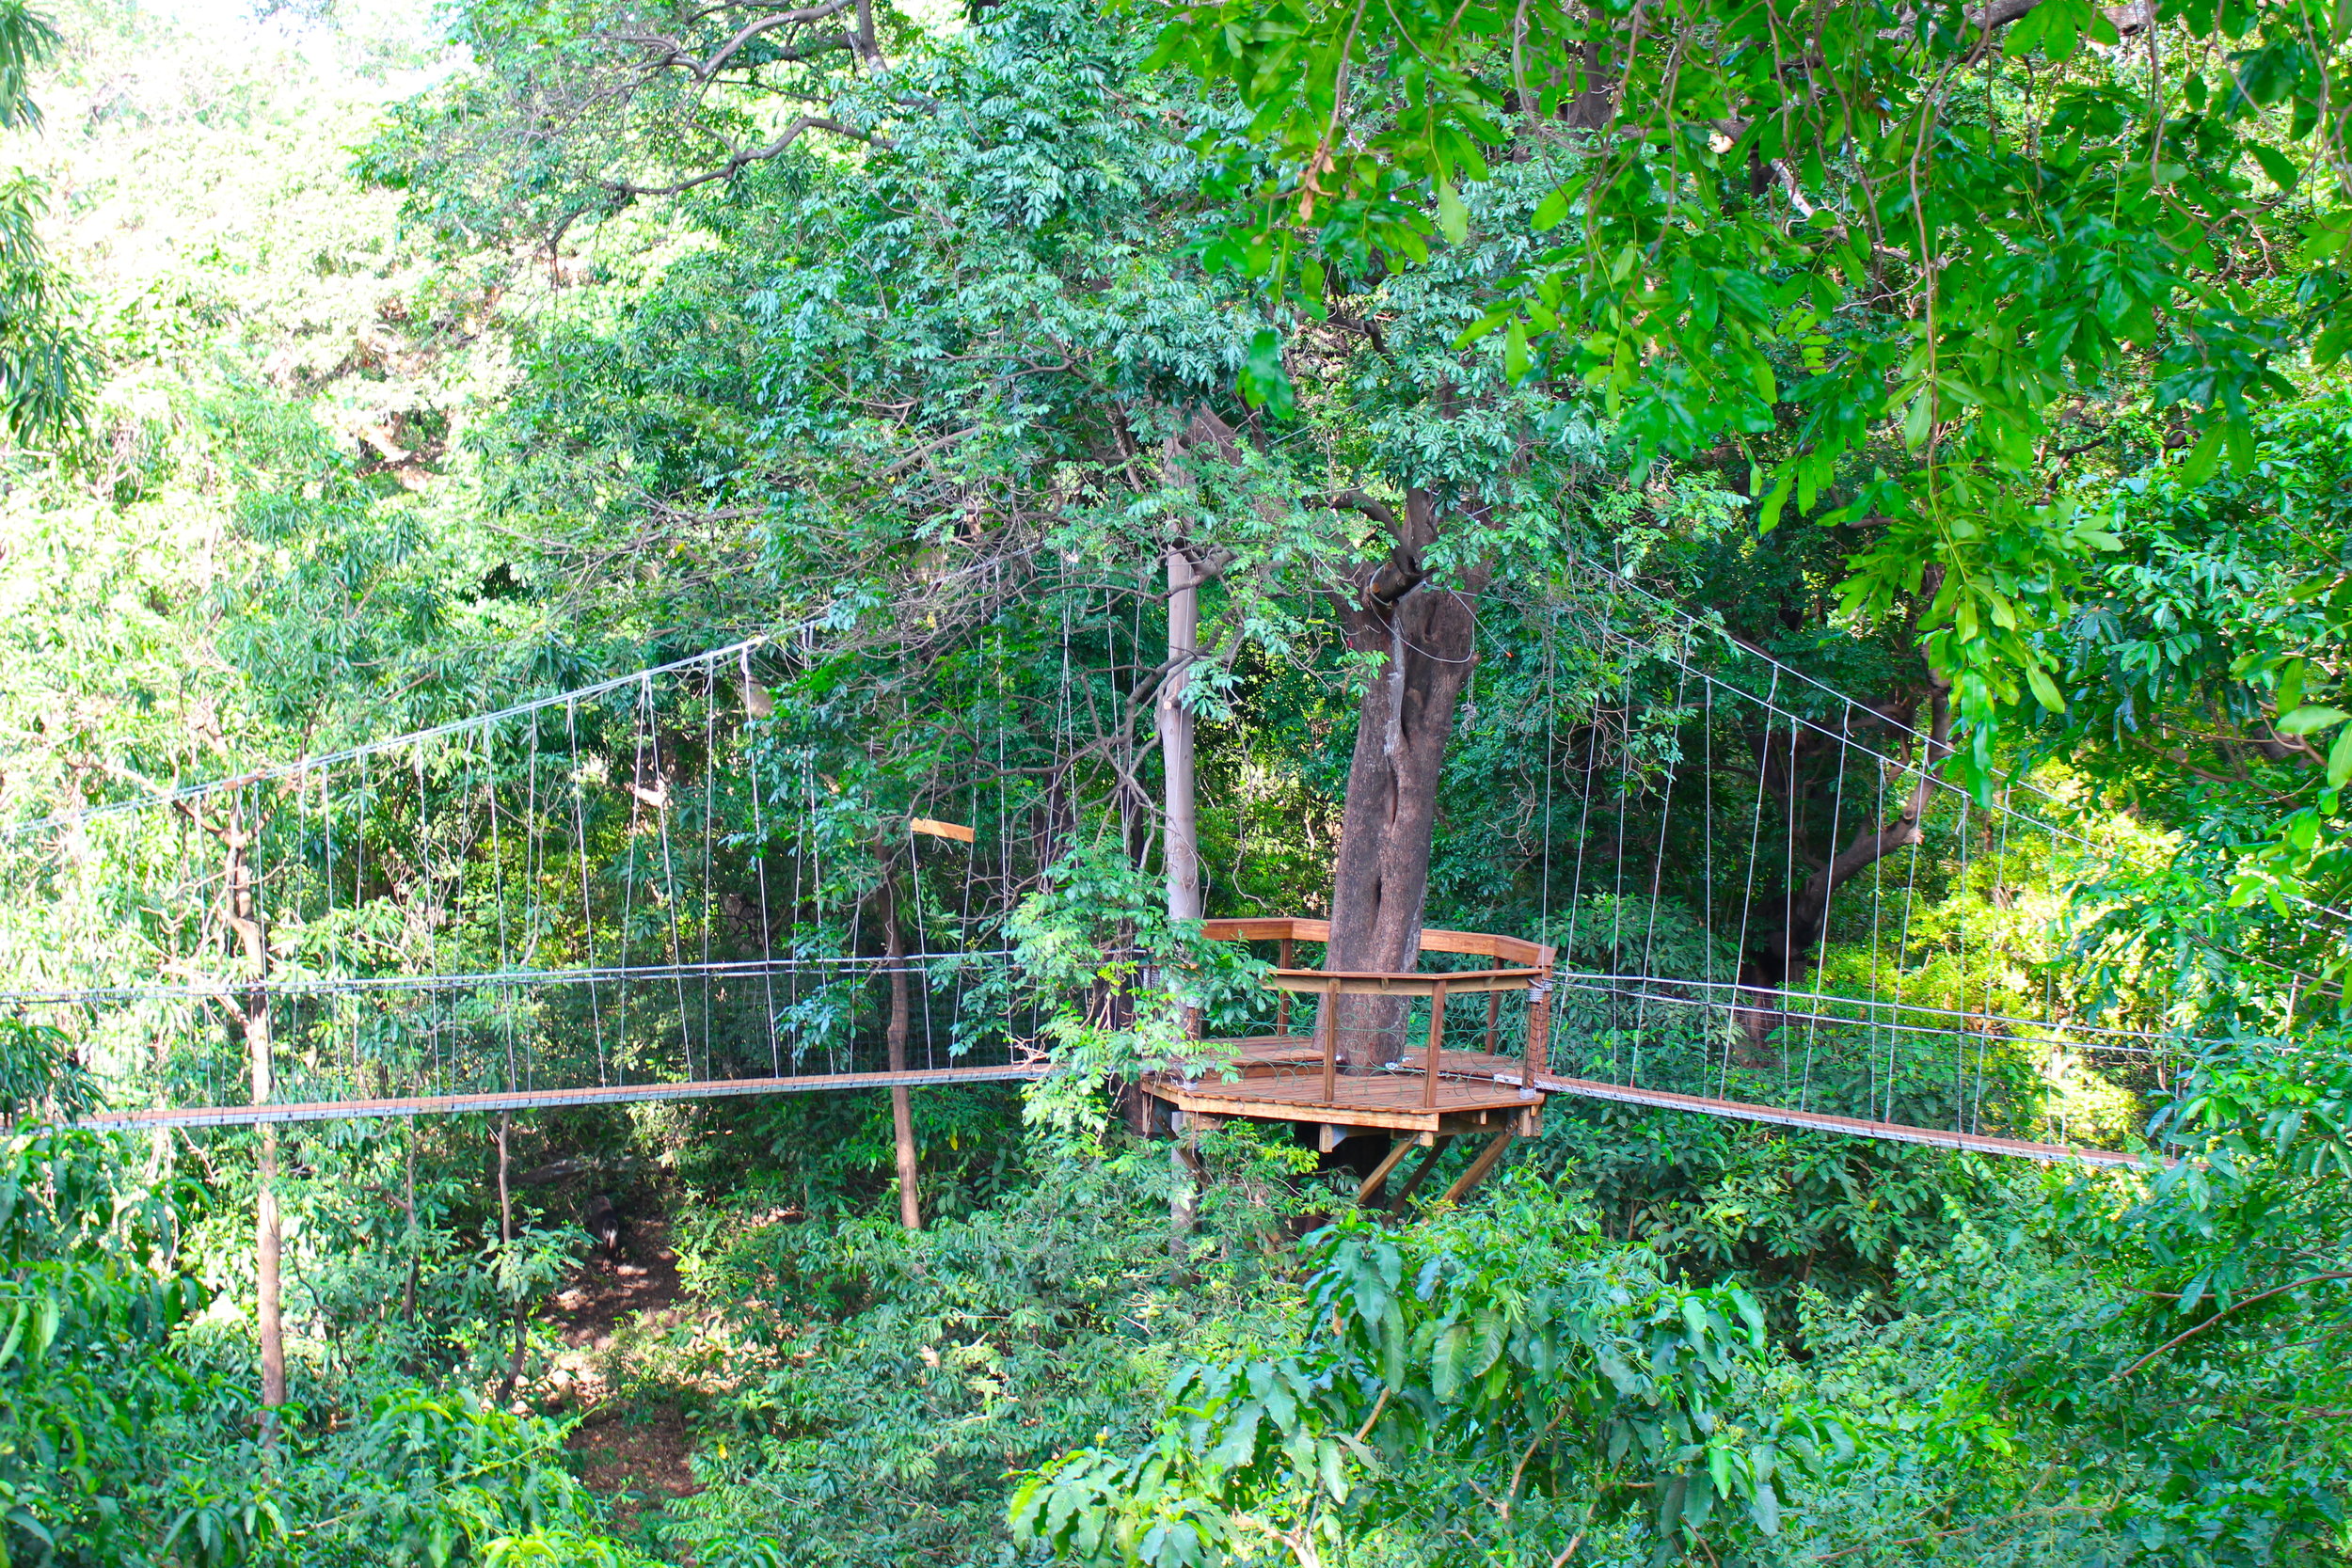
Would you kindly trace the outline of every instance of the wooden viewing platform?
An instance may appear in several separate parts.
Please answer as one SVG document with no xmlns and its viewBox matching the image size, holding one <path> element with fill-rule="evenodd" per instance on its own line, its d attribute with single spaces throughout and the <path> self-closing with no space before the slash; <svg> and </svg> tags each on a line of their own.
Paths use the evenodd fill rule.
<svg viewBox="0 0 2352 1568">
<path fill-rule="evenodd" d="M 1545 1095 L 1532 1085 L 1544 1069 L 1553 949 L 1509 937 L 1432 929 L 1420 933 L 1419 950 L 1486 958 L 1498 967 L 1456 972 L 1345 972 L 1295 968 L 1296 943 L 1328 941 L 1328 923 L 1291 918 L 1204 921 L 1202 932 L 1213 940 L 1279 942 L 1279 965 L 1265 979 L 1280 994 L 1274 1034 L 1200 1041 L 1232 1053 L 1232 1069 L 1166 1070 L 1144 1078 L 1141 1091 L 1191 1125 L 1214 1125 L 1235 1118 L 1314 1125 L 1318 1146 L 1327 1152 L 1354 1135 L 1378 1135 L 1395 1141 L 1382 1176 L 1410 1146 L 1433 1147 L 1462 1134 L 1488 1134 L 1496 1155 L 1506 1137 L 1534 1135 Z M 1384 1066 L 1348 1065 L 1338 1047 L 1338 998 L 1373 995 L 1430 999 L 1426 1043 L 1412 1043 L 1397 1061 Z M 1454 1049 L 1442 1043 L 1450 997 L 1486 1001 L 1482 1050 Z M 1515 991 L 1528 994 L 1526 1056 L 1512 1056 L 1497 1050 L 1501 1000 Z M 1323 1002 L 1312 1036 L 1290 1031 L 1291 997 L 1313 994 Z"/>
</svg>

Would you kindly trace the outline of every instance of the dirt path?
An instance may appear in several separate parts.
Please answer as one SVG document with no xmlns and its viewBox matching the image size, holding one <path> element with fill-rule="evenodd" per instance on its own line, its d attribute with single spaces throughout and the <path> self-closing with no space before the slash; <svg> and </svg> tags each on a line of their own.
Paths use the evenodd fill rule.
<svg viewBox="0 0 2352 1568">
<path fill-rule="evenodd" d="M 644 1511 L 697 1490 L 690 1464 L 693 1444 L 682 1407 L 675 1401 L 625 1404 L 612 1399 L 612 1380 L 631 1339 L 657 1335 L 688 1312 L 665 1223 L 646 1219 L 635 1227 L 628 1259 L 616 1263 L 592 1257 L 569 1287 L 553 1298 L 548 1314 L 564 1346 L 548 1373 L 548 1390 L 554 1404 L 588 1412 L 566 1445 L 580 1459 L 582 1482 L 613 1502 L 616 1524 L 626 1532 Z"/>
</svg>

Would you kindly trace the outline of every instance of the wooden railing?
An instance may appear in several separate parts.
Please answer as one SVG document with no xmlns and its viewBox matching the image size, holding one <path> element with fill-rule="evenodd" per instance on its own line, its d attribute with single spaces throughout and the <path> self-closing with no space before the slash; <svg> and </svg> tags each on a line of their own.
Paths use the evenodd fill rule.
<svg viewBox="0 0 2352 1568">
<path fill-rule="evenodd" d="M 1322 998 L 1317 1022 L 1325 1101 L 1336 1101 L 1339 1071 L 1336 998 L 1353 993 L 1430 998 L 1430 1021 L 1423 1065 L 1423 1104 L 1438 1105 L 1447 999 L 1456 993 L 1486 994 L 1488 1000 L 1484 1046 L 1489 1056 L 1497 1053 L 1501 1001 L 1504 994 L 1524 990 L 1530 995 L 1521 1084 L 1529 1088 L 1547 1069 L 1549 995 L 1555 950 L 1548 945 L 1502 935 L 1425 928 L 1419 933 L 1418 951 L 1486 958 L 1507 967 L 1454 972 L 1376 972 L 1320 970 L 1295 967 L 1297 942 L 1328 942 L 1328 922 L 1290 917 L 1204 920 L 1202 935 L 1216 941 L 1270 941 L 1279 943 L 1279 962 L 1265 983 L 1281 993 L 1278 1006 L 1277 1035 L 1288 1036 L 1291 994 L 1311 994 Z"/>
</svg>

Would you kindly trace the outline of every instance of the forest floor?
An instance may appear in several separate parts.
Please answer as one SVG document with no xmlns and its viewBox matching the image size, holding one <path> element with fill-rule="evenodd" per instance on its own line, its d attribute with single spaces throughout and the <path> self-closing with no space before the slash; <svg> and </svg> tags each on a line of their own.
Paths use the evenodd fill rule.
<svg viewBox="0 0 2352 1568">
<path fill-rule="evenodd" d="M 569 1439 L 584 1484 L 613 1502 L 615 1524 L 626 1533 L 644 1512 L 698 1490 L 690 1463 L 694 1445 L 684 1402 L 641 1386 L 637 1351 L 688 1325 L 696 1314 L 685 1294 L 664 1222 L 647 1219 L 637 1224 L 625 1259 L 588 1259 L 572 1283 L 553 1299 L 549 1312 L 564 1348 L 556 1357 L 547 1381 L 553 1402 L 587 1413 Z"/>
</svg>

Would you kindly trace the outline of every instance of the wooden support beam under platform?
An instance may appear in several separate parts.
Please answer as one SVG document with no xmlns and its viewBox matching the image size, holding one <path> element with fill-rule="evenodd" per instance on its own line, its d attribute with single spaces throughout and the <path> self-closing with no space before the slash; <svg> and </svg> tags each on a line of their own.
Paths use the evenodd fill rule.
<svg viewBox="0 0 2352 1568">
<path fill-rule="evenodd" d="M 1388 1179 L 1414 1148 L 1421 1147 L 1421 1140 L 1411 1137 L 1399 1137 L 1393 1143 L 1391 1148 L 1380 1164 L 1360 1184 L 1356 1198 L 1359 1207 L 1367 1204 L 1380 1192 Z"/>
<path fill-rule="evenodd" d="M 1387 1205 L 1391 1212 L 1400 1212 L 1434 1170 L 1446 1149 L 1453 1142 L 1452 1136 L 1439 1136 L 1429 1145 L 1427 1154 L 1416 1168 L 1404 1186 Z"/>
<path fill-rule="evenodd" d="M 1384 1069 L 1335 1071 L 1316 1040 L 1296 1036 L 1274 1036 L 1203 1044 L 1232 1052 L 1232 1071 L 1196 1077 L 1163 1072 L 1141 1080 L 1137 1087 L 1195 1123 L 1248 1118 L 1313 1126 L 1316 1147 L 1327 1153 L 1351 1135 L 1400 1132 L 1422 1144 L 1439 1136 L 1504 1132 L 1527 1137 L 1539 1132 L 1543 1093 L 1521 1086 L 1515 1076 L 1524 1069 L 1516 1059 L 1472 1052 L 1443 1051 L 1434 1078 L 1423 1062 Z"/>
<path fill-rule="evenodd" d="M 1512 1092 L 1497 1096 L 1489 1086 L 1444 1084 L 1436 1108 L 1424 1107 L 1419 1077 L 1401 1074 L 1384 1075 L 1396 1081 L 1359 1087 L 1359 1080 L 1343 1078 L 1335 1100 L 1323 1101 L 1319 1085 L 1311 1080 L 1294 1088 L 1279 1079 L 1269 1083 L 1219 1084 L 1180 1087 L 1154 1082 L 1146 1090 L 1182 1112 L 1189 1121 L 1198 1118 L 1279 1120 L 1349 1130 L 1350 1133 L 1376 1132 L 1451 1134 L 1504 1131 L 1530 1136 L 1540 1129 L 1541 1095 Z"/>
<path fill-rule="evenodd" d="M 1508 1134 L 1496 1134 L 1438 1202 L 1449 1205 L 1460 1203 L 1482 1182 L 1499 1162 L 1510 1142 Z"/>
</svg>

